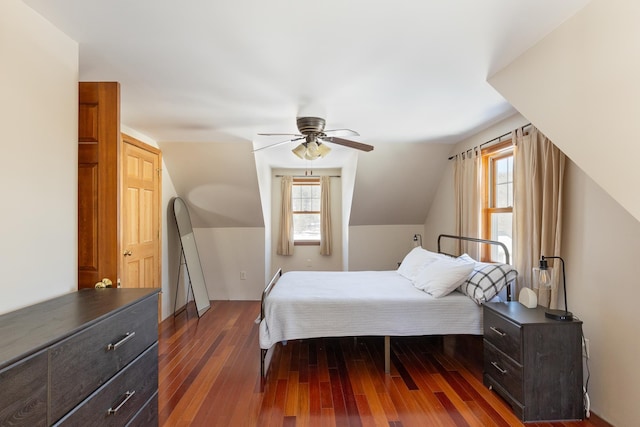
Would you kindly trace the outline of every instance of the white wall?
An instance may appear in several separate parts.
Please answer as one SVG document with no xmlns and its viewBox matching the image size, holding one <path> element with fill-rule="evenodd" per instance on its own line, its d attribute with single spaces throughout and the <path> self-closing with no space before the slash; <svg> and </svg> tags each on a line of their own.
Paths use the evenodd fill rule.
<svg viewBox="0 0 640 427">
<path fill-rule="evenodd" d="M 264 244 L 265 237 L 264 228 L 256 227 L 252 228 L 195 228 L 194 233 L 207 288 L 210 300 L 259 300 L 265 284 L 264 271 Z M 246 279 L 241 279 L 241 272 L 245 273 Z"/>
<path fill-rule="evenodd" d="M 640 29 L 640 3 L 636 0 L 592 0 L 586 7 L 504 69 L 492 76 L 489 81 L 513 106 L 531 121 L 581 168 L 640 221 L 640 198 L 637 191 L 629 191 L 629 183 L 640 183 L 640 168 L 636 167 L 640 154 L 637 125 L 640 114 Z"/>
<path fill-rule="evenodd" d="M 640 223 L 618 203 L 572 162 L 567 162 L 562 244 L 566 268 L 568 309 L 584 321 L 583 330 L 590 343 L 590 358 L 591 377 L 589 391 L 594 412 L 616 426 L 626 426 L 637 425 L 640 414 L 637 398 L 640 394 L 640 368 L 637 362 L 640 351 L 640 341 L 637 333 L 640 322 L 640 312 L 636 297 L 639 291 L 640 264 L 639 260 Z"/>
<path fill-rule="evenodd" d="M 0 269 L 3 274 L 1 284 L 0 312 L 5 312 L 72 291 L 77 290 L 77 173 L 78 45 L 31 9 L 18 0 L 3 0 L 0 4 L 0 97 L 0 122 L 2 131 L 0 165 L 0 178 L 3 201 L 0 211 Z"/>
<path fill-rule="evenodd" d="M 349 226 L 349 271 L 385 270 L 395 270 L 408 252 L 415 247 L 413 239 L 414 234 L 420 234 L 423 238 L 423 247 L 425 247 L 424 234 L 424 226 L 420 225 L 387 225 L 365 226 Z"/>
</svg>

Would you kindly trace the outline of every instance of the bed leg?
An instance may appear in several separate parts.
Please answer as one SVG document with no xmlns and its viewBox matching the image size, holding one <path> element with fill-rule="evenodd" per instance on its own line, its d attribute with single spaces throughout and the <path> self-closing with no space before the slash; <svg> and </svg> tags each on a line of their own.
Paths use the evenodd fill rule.
<svg viewBox="0 0 640 427">
<path fill-rule="evenodd" d="M 390 374 L 390 337 L 385 335 L 384 340 L 384 349 L 385 369 L 385 374 Z"/>
<path fill-rule="evenodd" d="M 265 376 L 265 361 L 266 355 L 268 350 L 262 349 L 260 349 L 261 354 L 260 355 L 261 362 L 260 369 L 261 378 L 264 378 Z"/>
</svg>

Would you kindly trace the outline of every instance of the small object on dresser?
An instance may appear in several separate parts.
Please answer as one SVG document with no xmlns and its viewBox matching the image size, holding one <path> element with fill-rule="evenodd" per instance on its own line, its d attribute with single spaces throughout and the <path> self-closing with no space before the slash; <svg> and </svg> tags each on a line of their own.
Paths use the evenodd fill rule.
<svg viewBox="0 0 640 427">
<path fill-rule="evenodd" d="M 520 291 L 518 300 L 521 304 L 528 308 L 533 308 L 537 307 L 537 296 L 535 292 L 529 288 L 524 288 Z"/>
</svg>

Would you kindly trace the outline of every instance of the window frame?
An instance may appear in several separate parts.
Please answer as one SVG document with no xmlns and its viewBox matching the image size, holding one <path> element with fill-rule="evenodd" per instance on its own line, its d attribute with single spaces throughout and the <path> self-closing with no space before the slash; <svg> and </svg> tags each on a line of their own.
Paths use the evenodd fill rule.
<svg viewBox="0 0 640 427">
<path fill-rule="evenodd" d="M 514 156 L 514 147 L 511 139 L 498 143 L 481 150 L 482 184 L 482 203 L 481 234 L 483 239 L 492 240 L 492 215 L 502 213 L 510 213 L 513 222 L 513 198 L 512 205 L 508 207 L 495 207 L 496 187 L 496 168 L 492 165 L 497 161 Z M 497 262 L 491 258 L 491 249 L 490 245 L 482 245 L 481 256 L 482 261 L 487 262 Z M 515 191 L 515 176 L 512 176 L 512 191 Z"/>
<path fill-rule="evenodd" d="M 298 178 L 293 178 L 292 185 L 293 187 L 297 186 L 308 185 L 317 186 L 320 188 L 321 183 L 320 178 L 316 177 L 310 178 L 304 178 L 300 177 Z M 294 246 L 320 246 L 321 242 L 321 236 L 319 235 L 317 240 L 301 239 L 295 239 L 295 229 L 294 231 Z M 311 214 L 318 215 L 318 220 L 320 221 L 321 211 L 297 211 L 293 209 L 293 200 L 292 202 L 292 215 L 294 216 L 297 214 Z M 294 192 L 292 190 L 292 198 Z M 321 195 L 320 197 L 320 203 L 321 201 Z"/>
</svg>

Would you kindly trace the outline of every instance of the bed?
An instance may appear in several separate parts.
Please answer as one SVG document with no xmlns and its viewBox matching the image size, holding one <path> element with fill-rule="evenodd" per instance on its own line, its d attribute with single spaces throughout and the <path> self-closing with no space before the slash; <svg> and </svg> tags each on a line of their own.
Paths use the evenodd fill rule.
<svg viewBox="0 0 640 427">
<path fill-rule="evenodd" d="M 465 263 L 458 273 L 464 279 L 475 273 L 477 268 L 496 265 L 475 262 L 469 258 L 442 255 L 441 239 L 450 238 L 500 246 L 505 251 L 507 263 L 499 266 L 506 266 L 509 271 L 503 278 L 505 291 L 501 293 L 505 299 L 510 299 L 510 285 L 515 277 L 515 270 L 508 268 L 508 250 L 501 242 L 447 235 L 441 235 L 438 239 L 438 254 L 415 248 L 405 258 L 399 270 L 387 271 L 294 271 L 283 273 L 279 270 L 263 292 L 259 330 L 261 354 L 261 376 L 265 376 L 265 360 L 268 352 L 276 343 L 291 340 L 323 337 L 366 336 L 385 336 L 385 373 L 390 369 L 389 336 L 449 335 L 458 334 L 482 335 L 483 330 L 481 305 L 486 292 L 476 299 L 460 279 L 456 279 L 456 290 L 447 292 L 445 297 L 440 291 L 429 293 L 418 286 L 418 274 L 427 275 L 430 279 L 437 275 L 432 258 L 446 263 L 447 273 Z M 474 270 L 468 270 L 468 263 L 473 263 Z M 432 270 L 425 273 L 427 263 Z M 501 290 L 496 288 L 492 290 L 497 294 Z M 486 279 L 483 272 L 480 278 Z"/>
</svg>

